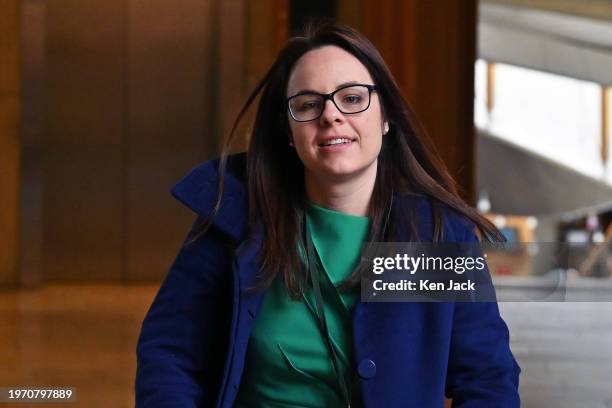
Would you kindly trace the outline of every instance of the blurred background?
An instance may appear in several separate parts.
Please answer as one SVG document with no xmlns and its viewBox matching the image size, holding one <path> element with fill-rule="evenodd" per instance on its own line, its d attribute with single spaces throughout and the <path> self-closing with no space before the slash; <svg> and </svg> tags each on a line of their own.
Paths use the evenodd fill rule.
<svg viewBox="0 0 612 408">
<path fill-rule="evenodd" d="M 143 317 L 195 216 L 169 196 L 170 187 L 195 165 L 218 154 L 220 145 L 245 97 L 269 67 L 282 44 L 310 18 L 323 17 L 355 27 L 371 39 L 381 52 L 460 186 L 464 197 L 500 227 L 511 243 L 532 243 L 517 250 L 514 257 L 494 259 L 490 266 L 499 284 L 528 289 L 553 271 L 587 295 L 597 289 L 601 300 L 612 300 L 610 241 L 612 237 L 612 166 L 611 162 L 612 90 L 612 0 L 307 0 L 176 0 L 0 0 L 0 386 L 75 386 L 78 402 L 70 406 L 97 407 L 132 407 L 136 340 Z M 612 408 L 612 302 L 502 302 L 499 307 L 511 330 L 512 348 L 522 368 L 521 393 L 524 407 Z M 556 246 L 582 244 L 579 256 L 560 270 Z"/>
</svg>

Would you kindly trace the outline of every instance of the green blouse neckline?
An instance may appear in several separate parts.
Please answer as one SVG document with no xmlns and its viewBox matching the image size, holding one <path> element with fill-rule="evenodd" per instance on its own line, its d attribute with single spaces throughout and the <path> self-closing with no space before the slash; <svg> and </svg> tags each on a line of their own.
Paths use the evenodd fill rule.
<svg viewBox="0 0 612 408">
<path fill-rule="evenodd" d="M 360 258 L 361 247 L 367 236 L 370 225 L 370 219 L 366 216 L 358 216 L 344 213 L 322 207 L 312 202 L 308 202 L 307 216 L 313 243 L 321 261 L 324 270 L 331 283 L 336 286 L 349 277 Z M 351 309 L 357 300 L 357 293 L 338 292 L 345 307 Z"/>
<path fill-rule="evenodd" d="M 309 214 L 317 214 L 323 217 L 336 217 L 340 220 L 342 219 L 355 221 L 360 220 L 369 224 L 369 216 L 362 216 L 354 215 L 338 211 L 321 206 L 309 200 L 307 202 Z"/>
</svg>

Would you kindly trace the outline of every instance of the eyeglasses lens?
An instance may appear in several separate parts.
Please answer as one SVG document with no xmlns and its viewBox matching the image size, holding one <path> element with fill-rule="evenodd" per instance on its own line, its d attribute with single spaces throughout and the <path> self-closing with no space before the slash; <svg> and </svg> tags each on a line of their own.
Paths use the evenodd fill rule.
<svg viewBox="0 0 612 408">
<path fill-rule="evenodd" d="M 341 112 L 346 114 L 357 113 L 365 110 L 369 105 L 370 92 L 368 88 L 363 86 L 351 86 L 340 90 L 334 94 L 333 99 L 336 106 Z M 303 121 L 313 120 L 321 115 L 321 112 L 325 105 L 323 97 L 317 94 L 303 94 L 290 99 L 290 106 L 291 112 L 296 120 Z"/>
</svg>

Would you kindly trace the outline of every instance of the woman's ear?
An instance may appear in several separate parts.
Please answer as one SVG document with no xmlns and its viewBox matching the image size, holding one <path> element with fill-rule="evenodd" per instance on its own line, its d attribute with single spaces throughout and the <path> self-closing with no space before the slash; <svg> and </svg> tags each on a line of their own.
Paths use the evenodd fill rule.
<svg viewBox="0 0 612 408">
<path fill-rule="evenodd" d="M 287 136 L 289 146 L 294 147 L 294 142 L 293 137 L 289 123 L 286 120 L 286 116 L 284 117 L 285 121 L 284 123 L 285 132 Z"/>
</svg>

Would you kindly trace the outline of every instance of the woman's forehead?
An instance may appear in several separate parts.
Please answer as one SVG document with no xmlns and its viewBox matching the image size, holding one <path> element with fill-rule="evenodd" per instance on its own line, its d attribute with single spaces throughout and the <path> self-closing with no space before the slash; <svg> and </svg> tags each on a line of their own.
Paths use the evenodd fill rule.
<svg viewBox="0 0 612 408">
<path fill-rule="evenodd" d="M 350 82 L 366 84 L 373 84 L 372 79 L 366 67 L 353 55 L 339 47 L 335 46 L 325 46 L 306 53 L 296 62 L 289 78 L 287 89 L 287 96 L 300 92 L 310 90 L 322 93 L 328 93 L 333 91 L 345 84 Z"/>
</svg>

